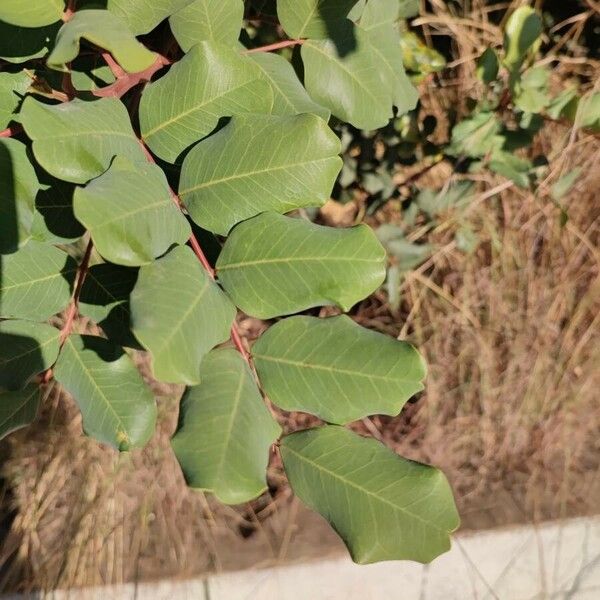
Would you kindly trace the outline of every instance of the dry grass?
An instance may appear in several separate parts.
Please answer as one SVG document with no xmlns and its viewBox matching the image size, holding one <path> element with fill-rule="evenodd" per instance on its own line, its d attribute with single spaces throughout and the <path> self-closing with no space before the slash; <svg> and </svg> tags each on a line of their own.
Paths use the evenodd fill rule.
<svg viewBox="0 0 600 600">
<path fill-rule="evenodd" d="M 538 135 L 531 155 L 543 153 L 552 159 L 546 183 L 536 195 L 487 176 L 480 176 L 477 195 L 465 216 L 450 214 L 436 229 L 416 228 L 412 238 L 436 244 L 435 256 L 405 279 L 401 312 L 392 315 L 382 291 L 361 306 L 355 317 L 365 325 L 411 340 L 423 351 L 430 366 L 426 392 L 397 418 L 376 417 L 356 428 L 379 437 L 403 454 L 441 466 L 452 481 L 465 527 L 480 527 L 595 512 L 600 504 L 600 334 L 599 322 L 600 139 L 555 123 Z M 145 451 L 119 456 L 82 436 L 79 416 L 70 399 L 51 390 L 37 425 L 11 436 L 3 447 L 4 519 L 7 529 L 1 555 L 0 586 L 5 589 L 54 588 L 166 576 L 184 577 L 207 570 L 247 566 L 310 555 L 338 546 L 322 522 L 304 512 L 290 495 L 275 455 L 272 462 L 270 493 L 255 502 L 235 509 L 224 507 L 186 487 L 167 443 L 178 413 L 173 390 L 156 386 L 161 414 L 159 431 Z M 440 116 L 477 91 L 472 60 L 488 43 L 499 44 L 500 30 L 489 22 L 480 2 L 473 0 L 471 12 L 449 17 L 445 3 L 436 1 L 434 13 L 420 19 L 428 36 L 449 30 L 456 37 L 456 67 L 435 86 L 431 81 L 423 87 L 426 110 Z M 569 222 L 561 228 L 558 211 L 546 195 L 551 184 L 572 167 L 582 166 L 582 176 L 566 200 Z M 465 217 L 482 240 L 473 255 L 461 253 L 455 248 L 454 231 Z M 574 72 L 598 75 L 597 65 L 588 61 L 571 64 L 561 60 L 556 69 L 556 84 Z M 440 186 L 451 174 L 443 163 L 418 180 L 421 186 Z M 280 415 L 286 427 L 300 428 L 311 420 L 300 415 Z M 380 220 L 402 220 L 392 202 L 375 217 Z M 576 39 L 582 20 L 565 26 L 567 39 Z M 244 324 L 251 339 L 263 325 L 247 319 Z"/>
</svg>

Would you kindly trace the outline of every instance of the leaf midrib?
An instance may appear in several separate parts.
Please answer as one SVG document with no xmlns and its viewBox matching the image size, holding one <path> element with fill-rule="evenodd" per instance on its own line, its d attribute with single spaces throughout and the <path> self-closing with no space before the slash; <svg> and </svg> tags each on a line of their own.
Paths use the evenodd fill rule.
<svg viewBox="0 0 600 600">
<path fill-rule="evenodd" d="M 442 527 L 436 525 L 417 514 L 410 511 L 394 503 L 359 485 L 314 461 L 301 454 L 286 444 L 284 449 L 295 455 L 299 460 L 304 462 L 325 473 L 331 477 L 363 493 L 368 496 L 401 512 L 410 517 L 422 522 L 428 527 L 441 533 L 447 536 L 447 531 Z"/>
<path fill-rule="evenodd" d="M 226 264 L 219 267 L 217 264 L 217 272 L 221 271 L 263 264 L 272 264 L 296 262 L 350 262 L 377 263 L 381 262 L 381 259 L 370 259 L 342 256 L 339 257 L 292 257 L 268 259 L 262 259 L 251 261 L 232 263 Z"/>
<path fill-rule="evenodd" d="M 249 171 L 238 173 L 217 179 L 210 180 L 184 190 L 180 190 L 179 194 L 182 196 L 195 191 L 234 180 L 271 172 L 289 169 L 302 166 L 335 160 L 337 157 L 332 155 L 315 159 L 312 159 L 299 162 L 291 163 Z"/>
</svg>

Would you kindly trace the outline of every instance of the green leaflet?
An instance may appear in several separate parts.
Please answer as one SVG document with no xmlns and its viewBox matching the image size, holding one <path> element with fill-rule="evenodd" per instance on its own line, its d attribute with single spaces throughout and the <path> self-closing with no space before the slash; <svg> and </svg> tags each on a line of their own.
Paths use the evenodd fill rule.
<svg viewBox="0 0 600 600">
<path fill-rule="evenodd" d="M 0 289 L 0 318 L 18 318 L 36 321 L 43 321 L 64 309 L 68 305 L 71 295 L 71 283 L 76 270 L 76 263 L 64 252 L 54 247 L 31 240 L 15 253 L 2 257 Z"/>
<path fill-rule="evenodd" d="M 325 38 L 331 36 L 331 31 L 339 22 L 344 20 L 358 0 L 277 0 L 277 11 L 279 19 L 286 33 L 292 38 Z"/>
<path fill-rule="evenodd" d="M 261 77 L 261 71 L 249 58 L 241 56 L 237 51 L 224 44 L 216 42 L 201 42 L 192 48 L 165 76 L 145 88 L 140 105 L 140 123 L 143 139 L 156 155 L 169 162 L 175 162 L 186 148 L 211 132 L 217 125 L 219 118 L 244 113 L 268 113 L 273 101 L 270 87 Z"/>
<path fill-rule="evenodd" d="M 146 385 L 131 359 L 119 347 L 100 337 L 72 335 L 67 339 L 55 367 L 55 378 L 71 394 L 81 410 L 84 430 L 86 434 L 121 451 L 125 451 L 144 446 L 153 434 L 156 420 L 156 406 L 151 392 Z"/>
<path fill-rule="evenodd" d="M 305 71 L 305 86 L 310 96 L 318 103 L 330 109 L 333 115 L 361 129 L 375 129 L 386 125 L 393 115 L 391 93 L 397 93 L 396 89 L 400 78 L 399 71 L 393 81 L 393 87 L 382 85 L 382 72 L 389 72 L 390 67 L 386 64 L 381 68 L 381 49 L 379 54 L 373 52 L 373 37 L 369 32 L 354 27 L 350 21 L 346 21 L 338 29 L 334 39 L 309 40 L 302 45 L 301 53 Z M 376 44 L 380 49 L 389 43 L 384 41 L 383 44 Z M 390 59 L 384 47 L 386 62 Z"/>
<path fill-rule="evenodd" d="M 40 389 L 38 385 L 32 384 L 22 390 L 16 391 L 4 391 L 0 390 L 0 440 L 13 432 L 32 423 L 36 416 L 40 400 Z"/>
<path fill-rule="evenodd" d="M 35 171 L 27 154 L 27 147 L 22 143 L 14 139 L 0 137 L 0 254 L 14 252 L 28 240 L 31 232 L 36 194 L 40 188 Z"/>
<path fill-rule="evenodd" d="M 190 248 L 179 246 L 160 259 L 140 269 L 138 281 L 131 295 L 131 311 L 133 332 L 139 341 L 151 354 L 154 375 L 159 381 L 192 385 L 200 382 L 200 364 L 203 358 L 214 346 L 227 340 L 236 314 L 234 306 L 202 267 Z"/>
<path fill-rule="evenodd" d="M 455 125 L 452 131 L 452 138 L 450 146 L 447 149 L 447 153 L 451 155 L 459 155 L 463 154 L 474 158 L 483 156 L 494 149 L 498 144 L 498 137 L 497 135 L 500 130 L 500 122 L 494 113 L 482 111 L 474 114 L 473 116 L 462 121 Z"/>
<path fill-rule="evenodd" d="M 179 194 L 193 220 L 199 225 L 215 233 L 226 235 L 235 224 L 268 210 L 284 213 L 303 206 L 321 206 L 328 198 L 342 163 L 338 155 L 341 149 L 339 140 L 323 120 L 314 114 L 282 117 L 257 115 L 245 117 L 234 117 L 229 124 L 217 133 L 196 145 L 185 158 L 182 169 Z"/>
<path fill-rule="evenodd" d="M 542 67 L 528 69 L 514 85 L 514 101 L 516 106 L 524 112 L 539 113 L 550 104 L 551 100 L 548 87 L 550 75 L 550 71 Z"/>
<path fill-rule="evenodd" d="M 275 115 L 296 115 L 302 113 L 313 113 L 328 121 L 330 115 L 330 111 L 312 100 L 298 78 L 291 64 L 284 58 L 277 54 L 265 52 L 250 54 L 250 59 L 258 65 L 265 79 L 270 85 L 273 95 L 273 103 L 270 112 Z"/>
<path fill-rule="evenodd" d="M 270 446 L 280 435 L 281 429 L 270 414 L 264 403 L 248 366 L 238 352 L 232 349 L 224 348 L 211 351 L 203 360 L 200 372 L 201 384 L 187 389 L 181 401 L 178 429 L 172 440 L 173 449 L 190 487 L 210 491 L 226 504 L 236 504 L 252 500 L 266 490 L 266 471 Z"/>
<path fill-rule="evenodd" d="M 534 45 L 542 33 L 543 29 L 541 19 L 532 7 L 528 6 L 521 6 L 514 11 L 506 23 L 504 34 L 504 47 L 505 51 L 504 62 L 507 67 L 511 70 L 517 70 L 521 65 L 527 54 Z"/>
<path fill-rule="evenodd" d="M 24 71 L 14 73 L 0 73 L 0 130 L 6 128 L 11 121 L 17 121 L 19 117 L 16 113 L 18 108 L 32 81 L 30 76 Z"/>
<path fill-rule="evenodd" d="M 90 267 L 80 293 L 79 311 L 82 315 L 91 319 L 101 328 L 111 341 L 123 346 L 132 347 L 140 347 L 130 330 L 130 311 L 129 298 L 137 280 L 138 270 L 107 263 L 101 263 Z"/>
<path fill-rule="evenodd" d="M 12 63 L 22 63 L 35 58 L 39 58 L 47 54 L 48 50 L 51 45 L 60 26 L 58 22 L 52 25 L 40 28 L 29 29 L 11 25 L 0 20 L 0 58 Z"/>
<path fill-rule="evenodd" d="M 284 437 L 281 444 L 281 453 L 286 473 L 295 494 L 307 505 L 320 513 L 329 521 L 348 547 L 354 562 L 366 564 L 384 560 L 412 560 L 427 563 L 450 548 L 449 534 L 459 526 L 459 519 L 448 483 L 442 472 L 432 467 L 402 458 L 375 440 L 363 438 L 346 429 L 334 425 L 295 433 Z"/>
<path fill-rule="evenodd" d="M 335 304 L 346 310 L 375 290 L 385 279 L 385 252 L 368 225 L 361 225 L 348 229 L 334 229 L 268 212 L 248 220 L 235 227 L 226 242 L 217 263 L 218 278 L 228 294 L 243 311 L 252 316 L 265 319 L 301 311 L 314 306 Z"/>
<path fill-rule="evenodd" d="M 91 0 L 91 3 L 95 3 L 105 7 L 110 11 L 124 20 L 132 31 L 137 35 L 147 33 L 153 29 L 162 21 L 186 6 L 194 0 Z"/>
<path fill-rule="evenodd" d="M 528 188 L 530 183 L 529 175 L 533 167 L 531 161 L 519 157 L 507 152 L 500 150 L 494 150 L 491 156 L 489 164 L 489 169 L 494 172 L 499 174 L 509 179 L 522 188 Z"/>
<path fill-rule="evenodd" d="M 408 78 L 404 69 L 400 37 L 396 23 L 399 6 L 397 0 L 369 0 L 361 17 L 360 27 L 368 32 L 367 39 L 371 49 L 377 61 L 382 87 L 390 92 L 391 96 L 389 102 L 398 108 L 398 116 L 415 108 L 419 97 L 417 91 Z"/>
<path fill-rule="evenodd" d="M 424 388 L 422 382 L 426 373 L 425 363 L 414 347 L 409 344 L 359 326 L 346 315 L 323 319 L 305 316 L 292 317 L 278 322 L 267 330 L 252 347 L 252 355 L 263 388 L 270 400 L 284 410 L 309 412 L 328 422 L 343 424 L 374 414 L 397 415 L 408 398 Z"/>
<path fill-rule="evenodd" d="M 229 45 L 235 45 L 239 36 L 244 13 L 244 5 L 243 0 L 195 0 L 171 16 L 169 22 L 174 35 L 182 49 L 187 52 L 195 44 L 202 41 L 211 41 L 222 42 Z"/>
<path fill-rule="evenodd" d="M 74 183 L 84 183 L 101 174 L 108 168 L 115 155 L 122 155 L 134 161 L 143 162 L 145 157 L 132 128 L 128 113 L 123 103 L 114 98 L 105 98 L 91 102 L 76 99 L 70 102 L 57 105 L 47 105 L 27 96 L 21 111 L 21 120 L 27 134 L 33 141 L 33 151 L 37 160 L 44 169 L 57 178 Z"/>
<path fill-rule="evenodd" d="M 76 12 L 72 18 L 62 26 L 57 36 L 54 48 L 47 60 L 48 66 L 61 71 L 69 71 L 67 64 L 76 58 L 79 53 L 81 38 L 101 48 L 109 51 L 124 70 L 130 72 L 137 72 L 142 71 L 151 66 L 156 58 L 156 54 L 148 50 L 144 45 L 137 41 L 125 22 L 107 10 L 81 10 Z"/>
<path fill-rule="evenodd" d="M 13 25 L 28 28 L 34 28 L 52 24 L 60 20 L 65 9 L 65 4 L 64 0 L 28 0 L 24 3 L 23 0 L 2 0 L 0 7 L 0 20 Z"/>
<path fill-rule="evenodd" d="M 478 78 L 486 85 L 488 85 L 497 78 L 499 72 L 500 64 L 498 56 L 493 48 L 487 48 L 478 59 L 476 73 Z"/>
<path fill-rule="evenodd" d="M 59 349 L 59 330 L 49 325 L 29 321 L 13 320 L 0 321 L 0 388 L 11 390 L 17 390 L 23 388 L 33 376 L 51 367 L 58 355 Z"/>
<path fill-rule="evenodd" d="M 98 178 L 93 180 L 84 188 L 77 188 L 74 197 L 74 211 L 77 218 L 90 232 L 97 250 L 107 261 L 126 266 L 137 266 L 148 263 L 166 252 L 173 244 L 184 244 L 192 233 L 189 224 L 171 197 L 168 183 L 162 169 L 150 163 L 132 163 L 128 159 L 117 156 L 108 170 Z"/>
</svg>

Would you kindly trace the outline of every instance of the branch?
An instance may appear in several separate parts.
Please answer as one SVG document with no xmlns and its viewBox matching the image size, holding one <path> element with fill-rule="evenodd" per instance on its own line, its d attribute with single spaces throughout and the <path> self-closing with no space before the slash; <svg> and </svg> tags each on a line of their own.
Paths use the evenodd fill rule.
<svg viewBox="0 0 600 600">
<path fill-rule="evenodd" d="M 193 233 L 192 233 L 189 239 L 190 246 L 199 260 L 201 264 L 212 280 L 215 280 L 215 271 L 204 254 L 199 242 Z M 249 357 L 235 323 L 234 323 L 231 330 L 231 340 L 246 362 L 250 365 Z M 140 138 L 139 142 L 146 157 L 149 162 L 156 164 L 154 158 L 144 143 Z M 182 206 L 181 200 L 174 190 L 169 185 L 169 192 L 173 201 L 181 210 Z"/>
<path fill-rule="evenodd" d="M 304 39 L 295 39 L 291 40 L 286 40 L 279 42 L 255 48 L 249 49 L 244 51 L 244 54 L 249 54 L 261 52 L 268 52 L 292 46 L 301 45 L 307 40 Z"/>
<path fill-rule="evenodd" d="M 17 135 L 23 131 L 22 125 L 16 124 L 1 131 L 0 132 L 0 138 L 4 138 L 13 137 Z"/>
</svg>

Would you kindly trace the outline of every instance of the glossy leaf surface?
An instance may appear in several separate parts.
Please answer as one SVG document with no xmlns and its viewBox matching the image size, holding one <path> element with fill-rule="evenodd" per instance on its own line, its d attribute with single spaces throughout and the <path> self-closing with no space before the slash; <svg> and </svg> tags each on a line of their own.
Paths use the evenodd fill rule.
<svg viewBox="0 0 600 600">
<path fill-rule="evenodd" d="M 346 429 L 334 425 L 291 434 L 282 439 L 281 452 L 285 470 L 294 492 L 306 504 L 323 515 L 332 525 L 347 545 L 354 561 L 363 564 L 386 560 L 412 560 L 427 563 L 450 548 L 449 534 L 459 526 L 459 519 L 448 483 L 442 472 L 432 467 L 402 458 L 376 440 L 363 438 Z"/>
<path fill-rule="evenodd" d="M 268 210 L 284 213 L 303 206 L 320 206 L 328 199 L 336 177 L 341 168 L 340 141 L 323 120 L 314 115 L 306 114 L 290 117 L 260 116 L 236 117 L 222 130 L 194 147 L 187 156 L 183 164 L 179 195 L 194 221 L 206 229 L 225 236 L 236 223 Z"/>
<path fill-rule="evenodd" d="M 224 503 L 233 504 L 249 501 L 261 494 L 266 488 L 266 471 L 270 445 L 277 439 L 281 430 L 265 406 L 248 365 L 236 350 L 224 348 L 211 351 L 203 360 L 200 375 L 201 384 L 187 389 L 181 401 L 179 427 L 172 440 L 172 446 L 190 487 L 211 491 Z"/>
<path fill-rule="evenodd" d="M 271 401 L 284 410 L 309 412 L 328 422 L 343 424 L 374 414 L 397 415 L 408 398 L 424 388 L 422 382 L 426 373 L 424 361 L 412 345 L 361 327 L 344 315 L 323 319 L 303 315 L 282 320 L 269 328 L 253 346 L 252 353 L 262 386 Z"/>
</svg>

